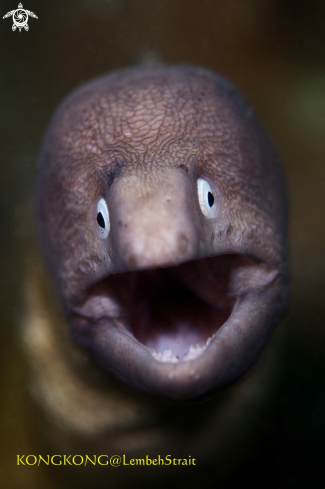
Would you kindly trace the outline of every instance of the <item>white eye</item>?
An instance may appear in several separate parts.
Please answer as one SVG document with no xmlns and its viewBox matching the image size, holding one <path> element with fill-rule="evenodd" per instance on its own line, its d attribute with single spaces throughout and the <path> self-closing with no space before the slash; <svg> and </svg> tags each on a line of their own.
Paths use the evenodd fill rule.
<svg viewBox="0 0 325 489">
<path fill-rule="evenodd" d="M 199 202 L 201 210 L 205 217 L 209 219 L 214 218 L 217 216 L 216 196 L 211 188 L 210 184 L 205 180 L 200 177 L 197 181 L 197 185 Z"/>
<path fill-rule="evenodd" d="M 98 226 L 99 236 L 104 239 L 107 238 L 109 232 L 110 226 L 110 224 L 108 210 L 106 202 L 104 198 L 100 198 L 100 199 L 97 204 L 97 222 Z"/>
</svg>

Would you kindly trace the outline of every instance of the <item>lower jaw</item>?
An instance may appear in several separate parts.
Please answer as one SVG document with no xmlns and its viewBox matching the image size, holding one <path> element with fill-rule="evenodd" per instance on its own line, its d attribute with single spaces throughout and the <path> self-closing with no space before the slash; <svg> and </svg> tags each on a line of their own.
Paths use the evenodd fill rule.
<svg viewBox="0 0 325 489">
<path fill-rule="evenodd" d="M 142 345 L 131 333 L 126 333 L 116 326 L 112 320 L 102 318 L 94 322 L 82 321 L 75 317 L 70 324 L 72 333 L 77 343 L 88 351 L 100 365 L 130 387 L 147 394 L 179 401 L 192 400 L 204 396 L 229 384 L 244 374 L 257 359 L 268 340 L 273 328 L 281 317 L 285 304 L 278 290 L 274 289 L 257 296 L 247 297 L 238 301 L 234 307 L 231 315 L 228 320 L 213 336 L 201 353 L 193 359 L 180 361 L 174 363 L 169 361 L 165 362 L 157 361 L 146 346 Z"/>
<path fill-rule="evenodd" d="M 225 255 L 183 264 L 177 267 L 154 270 L 148 270 L 112 275 L 96 286 L 83 306 L 75 309 L 71 319 L 72 333 L 79 345 L 87 349 L 103 367 L 133 388 L 152 394 L 178 400 L 192 399 L 201 396 L 212 389 L 217 389 L 241 376 L 257 359 L 268 339 L 273 328 L 283 314 L 287 299 L 287 289 L 279 276 L 269 285 L 237 295 L 233 294 L 231 283 L 234 271 L 242 275 L 245 266 L 252 266 L 252 260 L 234 255 Z"/>
</svg>

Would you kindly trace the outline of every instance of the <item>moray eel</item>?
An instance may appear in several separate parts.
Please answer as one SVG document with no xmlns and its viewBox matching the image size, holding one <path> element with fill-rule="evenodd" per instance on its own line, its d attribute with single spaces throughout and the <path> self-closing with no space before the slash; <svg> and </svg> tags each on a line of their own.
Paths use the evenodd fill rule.
<svg viewBox="0 0 325 489">
<path fill-rule="evenodd" d="M 37 228 L 42 250 L 61 299 L 72 336 L 77 343 L 91 354 L 101 366 L 132 387 L 148 393 L 177 400 L 193 399 L 224 386 L 243 375 L 256 361 L 287 306 L 286 195 L 280 164 L 271 142 L 248 104 L 238 90 L 218 74 L 198 67 L 161 67 L 154 70 L 130 69 L 106 75 L 79 88 L 64 100 L 51 122 L 41 152 L 37 190 Z"/>
</svg>

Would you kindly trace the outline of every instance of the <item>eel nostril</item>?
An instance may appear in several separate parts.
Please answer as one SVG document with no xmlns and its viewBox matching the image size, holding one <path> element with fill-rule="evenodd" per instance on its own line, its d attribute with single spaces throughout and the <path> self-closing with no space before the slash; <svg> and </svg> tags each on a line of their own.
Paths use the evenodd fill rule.
<svg viewBox="0 0 325 489">
<path fill-rule="evenodd" d="M 184 234 L 180 234 L 178 237 L 178 248 L 179 252 L 184 253 L 188 251 L 189 245 L 189 240 Z"/>
</svg>

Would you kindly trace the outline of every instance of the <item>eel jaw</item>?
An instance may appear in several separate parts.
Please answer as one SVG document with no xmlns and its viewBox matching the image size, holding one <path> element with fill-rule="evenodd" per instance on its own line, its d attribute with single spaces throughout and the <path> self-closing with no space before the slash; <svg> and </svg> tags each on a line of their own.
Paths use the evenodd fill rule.
<svg viewBox="0 0 325 489">
<path fill-rule="evenodd" d="M 196 398 L 213 389 L 219 388 L 239 377 L 255 362 L 268 340 L 273 328 L 283 315 L 286 303 L 286 289 L 277 270 L 258 264 L 251 259 L 237 255 L 224 255 L 211 258 L 192 261 L 179 266 L 111 275 L 94 287 L 85 302 L 73 308 L 70 317 L 71 331 L 76 341 L 90 352 L 102 366 L 132 387 L 153 394 L 177 400 Z"/>
</svg>

